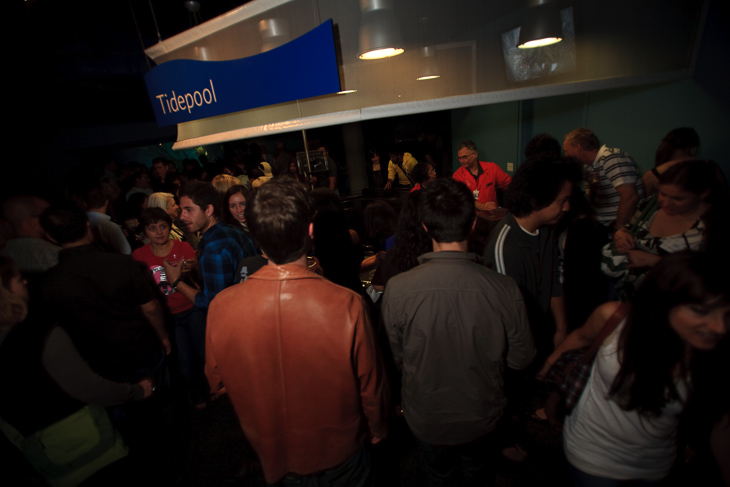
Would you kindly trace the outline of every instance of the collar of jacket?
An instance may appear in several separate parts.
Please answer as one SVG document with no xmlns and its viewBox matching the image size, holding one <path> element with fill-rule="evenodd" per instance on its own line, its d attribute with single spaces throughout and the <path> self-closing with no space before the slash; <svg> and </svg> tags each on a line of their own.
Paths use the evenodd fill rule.
<svg viewBox="0 0 730 487">
<path fill-rule="evenodd" d="M 456 251 L 441 251 L 437 252 L 429 252 L 418 257 L 418 261 L 422 264 L 434 260 L 467 260 L 476 262 L 480 262 L 480 258 L 475 253 Z"/>
<path fill-rule="evenodd" d="M 278 265 L 266 265 L 264 266 L 248 278 L 248 280 L 254 279 L 267 280 L 280 280 L 303 279 L 324 279 L 323 277 L 310 270 L 306 267 L 297 264 L 289 263 L 290 264 Z"/>
</svg>

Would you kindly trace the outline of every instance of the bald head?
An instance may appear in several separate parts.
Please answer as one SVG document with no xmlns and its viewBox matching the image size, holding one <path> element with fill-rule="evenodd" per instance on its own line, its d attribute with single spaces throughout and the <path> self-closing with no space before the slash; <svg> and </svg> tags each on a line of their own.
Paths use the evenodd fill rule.
<svg viewBox="0 0 730 487">
<path fill-rule="evenodd" d="M 5 201 L 2 206 L 3 218 L 11 224 L 15 233 L 15 237 L 31 237 L 42 238 L 45 234 L 39 223 L 39 216 L 49 207 L 49 203 L 39 197 L 33 196 L 22 195 L 12 197 Z"/>
</svg>

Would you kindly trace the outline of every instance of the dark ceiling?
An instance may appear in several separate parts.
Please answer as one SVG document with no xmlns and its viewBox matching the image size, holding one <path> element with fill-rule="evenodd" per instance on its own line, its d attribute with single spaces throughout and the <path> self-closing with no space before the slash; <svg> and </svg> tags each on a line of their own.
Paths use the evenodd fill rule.
<svg viewBox="0 0 730 487">
<path fill-rule="evenodd" d="M 192 27 L 195 20 L 185 7 L 183 0 L 77 0 L 60 2 L 56 0 L 27 0 L 23 4 L 20 50 L 22 71 L 20 91 L 28 101 L 23 114 L 31 120 L 43 114 L 42 120 L 60 120 L 64 127 L 147 121 L 154 121 L 142 77 L 151 67 L 143 51 L 158 42 L 160 36 L 164 40 Z M 200 6 L 199 16 L 204 22 L 248 2 L 250 0 L 199 0 Z"/>
<path fill-rule="evenodd" d="M 13 5 L 18 9 L 9 18 L 20 19 L 20 25 L 13 25 L 15 46 L 6 51 L 10 58 L 6 66 L 11 83 L 18 81 L 17 87 L 9 91 L 12 101 L 21 100 L 16 105 L 9 103 L 14 124 L 10 137 L 17 144 L 33 143 L 57 128 L 85 127 L 138 122 L 155 122 L 142 76 L 152 67 L 143 50 L 192 27 L 194 23 L 182 0 L 14 0 Z M 410 17 L 421 19 L 421 9 L 427 5 L 436 10 L 435 17 L 441 9 L 453 9 L 453 30 L 461 31 L 465 22 L 467 34 L 477 29 L 471 23 L 484 21 L 483 15 L 462 16 L 457 2 L 411 0 L 412 9 L 420 14 Z M 200 4 L 200 21 L 205 22 L 249 2 L 251 0 L 198 0 Z M 508 6 L 525 3 L 518 0 L 481 0 L 491 8 L 503 7 L 492 16 L 497 18 L 509 11 Z M 727 49 L 716 49 L 717 58 L 700 64 L 715 67 L 723 65 Z M 329 0 L 323 3 L 335 5 L 343 11 L 347 5 L 357 5 L 357 0 Z M 712 4 L 725 15 L 728 8 L 728 0 L 713 0 Z M 727 38 L 727 17 L 718 14 L 715 20 L 723 24 L 722 35 Z M 726 83 L 713 76 L 705 76 L 718 85 L 715 90 Z M 596 2 L 608 10 L 614 9 L 613 2 Z M 20 66 L 20 77 L 10 73 L 15 66 Z M 688 4 L 693 0 L 684 0 L 681 4 Z"/>
</svg>

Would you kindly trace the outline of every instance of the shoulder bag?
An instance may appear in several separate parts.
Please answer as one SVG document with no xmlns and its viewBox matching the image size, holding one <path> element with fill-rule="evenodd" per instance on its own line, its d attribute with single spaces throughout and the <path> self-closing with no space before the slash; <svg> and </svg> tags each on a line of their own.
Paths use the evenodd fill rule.
<svg viewBox="0 0 730 487">
<path fill-rule="evenodd" d="M 577 403 L 587 383 L 595 356 L 602 343 L 616 328 L 625 317 L 629 307 L 628 303 L 622 303 L 603 326 L 599 334 L 593 342 L 591 346 L 567 351 L 561 354 L 546 374 L 545 382 L 551 391 L 546 404 L 546 412 L 552 424 L 561 423 L 565 415 L 569 415 Z"/>
<path fill-rule="evenodd" d="M 0 418 L 0 429 L 6 436 L 24 455 L 31 464 L 43 477 L 51 487 L 75 487 L 104 467 L 128 455 L 128 450 L 119 433 L 113 426 L 104 407 L 93 405 L 87 405 L 75 413 L 29 436 L 25 437 L 8 423 Z"/>
<path fill-rule="evenodd" d="M 620 253 L 616 248 L 615 243 L 613 239 L 602 248 L 601 269 L 604 274 L 614 278 L 621 277 L 628 271 L 628 255 Z M 631 236 L 635 238 L 637 234 L 642 227 L 654 214 L 659 209 L 657 196 L 653 196 L 644 202 L 642 204 L 637 217 L 626 229 Z"/>
</svg>

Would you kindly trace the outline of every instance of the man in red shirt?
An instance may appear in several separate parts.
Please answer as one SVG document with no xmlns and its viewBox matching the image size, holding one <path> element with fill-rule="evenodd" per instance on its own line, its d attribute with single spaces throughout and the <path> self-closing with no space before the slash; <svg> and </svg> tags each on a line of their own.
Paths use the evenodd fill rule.
<svg viewBox="0 0 730 487">
<path fill-rule="evenodd" d="M 503 190 L 507 188 L 511 181 L 511 177 L 507 174 L 495 163 L 479 161 L 476 144 L 469 140 L 458 145 L 457 150 L 458 159 L 461 166 L 453 175 L 453 179 L 464 182 L 474 195 L 476 210 L 488 210 L 497 208 L 497 187 Z"/>
</svg>

